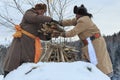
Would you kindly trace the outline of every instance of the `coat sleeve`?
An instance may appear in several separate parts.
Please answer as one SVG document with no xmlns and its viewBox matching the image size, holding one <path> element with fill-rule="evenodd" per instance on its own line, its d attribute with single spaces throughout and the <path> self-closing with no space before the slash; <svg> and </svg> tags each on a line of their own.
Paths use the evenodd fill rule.
<svg viewBox="0 0 120 80">
<path fill-rule="evenodd" d="M 77 21 L 76 18 L 72 18 L 74 19 L 70 19 L 61 21 L 61 24 L 64 26 L 72 26 L 76 25 Z"/>
<path fill-rule="evenodd" d="M 65 32 L 65 37 L 74 37 L 74 36 L 79 34 L 85 31 L 86 30 L 86 26 L 84 22 L 81 20 L 77 23 L 77 24 L 72 30 Z"/>
<path fill-rule="evenodd" d="M 49 22 L 53 19 L 47 16 L 39 15 L 34 12 L 30 11 L 27 11 L 24 16 L 25 20 L 30 23 L 34 24 L 35 22 L 35 24 L 40 23 Z"/>
</svg>

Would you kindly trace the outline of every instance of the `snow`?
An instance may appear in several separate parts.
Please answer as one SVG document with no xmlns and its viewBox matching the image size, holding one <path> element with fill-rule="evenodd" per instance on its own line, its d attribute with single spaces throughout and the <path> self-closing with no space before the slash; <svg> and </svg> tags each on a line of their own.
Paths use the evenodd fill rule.
<svg viewBox="0 0 120 80">
<path fill-rule="evenodd" d="M 9 45 L 12 41 L 13 37 L 12 36 L 14 32 L 14 31 L 11 30 L 11 29 L 1 26 L 2 28 L 0 30 L 1 34 L 0 35 L 0 45 L 9 46 Z"/>
<path fill-rule="evenodd" d="M 3 75 L 0 75 L 0 80 L 3 80 Z"/>
<path fill-rule="evenodd" d="M 76 61 L 78 62 L 58 62 L 60 63 L 54 62 L 40 62 L 36 64 L 34 63 L 25 63 L 23 64 L 15 70 L 11 71 L 4 79 L 1 78 L 3 77 L 1 74 L 0 79 L 0 80 L 110 80 L 110 78 L 106 75 L 102 73 L 98 68 L 97 70 L 97 67 L 92 64 L 86 62 L 80 61 Z"/>
</svg>

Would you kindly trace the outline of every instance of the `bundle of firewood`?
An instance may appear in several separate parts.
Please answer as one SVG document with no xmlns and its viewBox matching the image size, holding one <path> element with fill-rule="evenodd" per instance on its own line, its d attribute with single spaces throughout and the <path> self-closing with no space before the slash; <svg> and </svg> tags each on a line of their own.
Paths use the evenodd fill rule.
<svg viewBox="0 0 120 80">
<path fill-rule="evenodd" d="M 63 30 L 60 26 L 59 28 L 59 25 L 53 22 L 49 23 L 47 23 L 43 24 L 41 29 L 37 31 L 43 33 L 45 35 L 51 34 L 51 37 L 56 37 L 55 33 L 59 33 L 64 32 L 64 28 Z"/>
<path fill-rule="evenodd" d="M 42 55 L 40 59 L 40 61 L 45 62 L 72 62 L 78 60 L 76 59 L 77 55 L 77 54 L 75 53 L 80 52 L 73 47 L 67 46 L 66 45 L 54 44 L 49 43 L 47 49 L 46 50 Z"/>
</svg>

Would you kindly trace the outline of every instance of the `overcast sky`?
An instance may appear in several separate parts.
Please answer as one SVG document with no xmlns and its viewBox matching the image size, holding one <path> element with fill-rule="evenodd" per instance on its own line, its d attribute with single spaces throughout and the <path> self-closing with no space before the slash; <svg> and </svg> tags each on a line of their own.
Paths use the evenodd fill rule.
<svg viewBox="0 0 120 80">
<path fill-rule="evenodd" d="M 120 0 L 73 0 L 77 2 L 72 3 L 74 4 L 69 5 L 68 9 L 66 10 L 66 14 L 64 15 L 68 14 L 66 15 L 72 15 L 72 17 L 71 18 L 75 16 L 73 13 L 73 8 L 75 5 L 80 6 L 81 4 L 85 4 L 84 5 L 88 10 L 88 12 L 93 14 L 93 18 L 92 19 L 94 22 L 98 27 L 101 31 L 102 35 L 111 35 L 120 31 L 120 8 L 119 10 L 120 6 Z M 13 16 L 19 20 L 14 19 L 14 21 L 17 21 L 17 23 L 21 23 L 20 22 L 22 18 L 22 15 L 17 15 L 17 12 L 16 12 L 12 10 L 8 11 L 8 13 L 9 13 Z M 6 34 L 10 35 L 8 31 L 10 30 L 4 29 L 4 28 L 0 25 L 1 28 L 3 28 L 3 29 L 1 29 L 0 28 L 0 32 L 2 32 L 2 34 L 0 34 L 0 38 L 3 37 L 7 37 L 2 35 L 5 34 Z M 0 5 L 0 7 L 1 7 L 5 6 L 1 3 L 3 1 L 7 1 L 5 0 L 1 0 Z M 24 7 L 25 10 L 29 9 L 31 7 Z"/>
</svg>

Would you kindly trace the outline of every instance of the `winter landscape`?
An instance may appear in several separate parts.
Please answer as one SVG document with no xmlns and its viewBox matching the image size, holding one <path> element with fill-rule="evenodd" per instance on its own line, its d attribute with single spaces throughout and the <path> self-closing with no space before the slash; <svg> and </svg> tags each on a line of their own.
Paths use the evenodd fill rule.
<svg viewBox="0 0 120 80">
<path fill-rule="evenodd" d="M 16 69 L 12 71 L 4 78 L 3 76 L 3 72 L 2 63 L 6 54 L 7 51 L 12 41 L 13 37 L 14 36 L 12 36 L 15 31 L 14 27 L 12 27 L 16 24 L 19 24 L 22 18 L 25 11 L 30 8 L 34 6 L 36 3 L 43 2 L 47 3 L 47 1 L 51 2 L 49 3 L 55 2 L 55 0 L 36 0 L 34 1 L 30 0 L 24 1 L 26 0 L 1 0 L 0 5 L 1 12 L 0 13 L 0 28 L 1 26 L 0 33 L 0 80 L 120 80 L 120 31 L 119 18 L 120 20 L 119 13 L 120 13 L 118 9 L 120 2 L 119 0 L 113 1 L 108 0 L 104 1 L 105 0 L 100 1 L 96 0 L 98 1 L 92 0 L 94 1 L 85 0 L 87 1 L 81 0 L 74 0 L 70 2 L 70 0 L 57 0 L 56 1 L 60 1 L 62 4 L 65 3 L 66 7 L 64 11 L 60 14 L 62 15 L 56 15 L 53 10 L 53 14 L 49 12 L 46 13 L 46 15 L 48 15 L 52 17 L 57 20 L 61 20 L 65 18 L 73 18 L 75 14 L 71 13 L 71 11 L 73 8 L 73 7 L 75 4 L 79 6 L 81 4 L 85 4 L 88 8 L 93 14 L 93 21 L 98 25 L 101 32 L 104 37 L 107 44 L 107 49 L 109 53 L 110 57 L 112 61 L 114 75 L 113 76 L 111 79 L 92 64 L 85 62 L 81 61 L 81 56 L 82 52 L 81 49 L 82 45 L 80 40 L 78 40 L 78 37 L 69 38 L 67 39 L 63 39 L 66 45 L 74 47 L 79 51 L 76 55 L 77 57 L 75 61 L 71 62 L 38 62 L 37 64 L 33 63 L 25 63 L 20 66 Z M 60 44 L 61 40 L 61 38 L 52 40 Z M 72 29 L 73 26 L 68 29 L 69 28 L 65 28 L 66 31 L 70 29 Z M 43 40 L 42 44 L 45 45 L 45 43 Z M 54 7 L 57 5 L 56 9 L 58 6 L 58 2 Z M 95 5 L 99 3 L 97 2 L 101 3 L 99 5 Z M 57 9 L 58 11 L 59 13 L 59 9 Z M 112 13 L 111 11 L 112 9 Z"/>
<path fill-rule="evenodd" d="M 67 63 L 62 62 L 58 63 L 52 62 L 48 63 L 44 62 L 45 63 L 40 62 L 36 64 L 32 63 L 27 63 L 22 65 L 17 69 L 8 74 L 5 78 L 6 79 L 2 79 L 2 76 L 0 80 L 110 80 L 108 76 L 104 74 L 93 65 L 91 64 L 79 61 L 77 62 L 68 63 L 66 62 Z"/>
<path fill-rule="evenodd" d="M 105 36 L 106 42 L 107 42 L 108 50 L 110 54 L 110 56 L 112 60 L 114 72 L 114 76 L 113 76 L 112 80 L 120 80 L 120 57 L 119 59 L 120 55 L 120 50 L 119 52 L 120 46 L 120 33 L 116 33 L 118 34 L 115 34 L 111 36 Z M 63 67 L 64 65 L 66 70 L 71 69 L 68 71 L 63 70 L 63 71 L 62 75 L 66 75 L 67 78 L 67 73 L 70 79 L 71 79 L 69 75 L 73 74 L 71 75 L 77 74 L 73 77 L 78 77 L 78 75 L 82 75 L 82 77 L 81 78 L 79 77 L 78 79 L 83 79 L 84 76 L 86 80 L 87 79 L 91 79 L 88 76 L 88 75 L 81 74 L 84 73 L 80 71 L 82 70 L 79 71 L 81 72 L 75 72 L 75 71 L 71 72 L 70 73 L 72 67 L 73 66 L 74 66 L 76 71 L 81 68 L 82 66 L 85 70 L 86 68 L 86 67 L 90 65 L 94 69 L 99 72 L 96 72 L 99 74 L 95 74 L 93 71 L 93 75 L 94 74 L 97 76 L 102 76 L 100 75 L 106 76 L 97 69 L 97 70 L 96 69 L 96 67 L 91 64 L 80 62 L 74 62 L 76 63 L 61 63 L 57 64 Z M 48 65 L 49 65 L 53 68 L 52 69 L 55 68 L 55 71 L 53 69 L 52 73 L 53 71 L 55 72 L 62 72 L 61 68 L 59 69 L 57 65 L 55 66 L 53 65 L 58 63 L 45 63 L 45 64 L 43 63 L 33 64 L 35 63 L 26 63 L 28 64 L 23 64 L 21 67 L 9 74 L 8 78 L 6 79 L 9 80 L 7 79 L 12 77 L 10 76 L 13 76 L 15 73 L 16 77 L 20 77 L 23 76 L 25 77 L 24 73 L 28 71 L 34 67 L 41 65 L 43 66 L 43 64 L 47 67 L 49 67 Z M 2 66 L 1 64 L 6 53 L 8 45 L 10 44 L 8 43 L 12 40 L 9 39 L 8 41 L 4 42 L 4 44 L 1 44 L 0 49 L 0 67 Z M 73 43 L 72 41 L 72 46 L 76 46 L 76 47 L 79 51 L 79 49 L 81 48 L 78 48 L 82 46 L 77 44 L 81 42 L 79 41 L 74 41 Z M 45 70 L 46 73 L 47 71 L 48 70 L 48 72 L 47 74 L 51 75 L 57 78 L 58 76 L 57 77 L 51 74 L 51 72 L 49 72 L 48 68 L 47 68 L 47 70 Z M 2 71 L 2 69 L 0 69 L 0 74 L 4 73 Z M 30 74 L 31 75 L 33 76 L 31 77 L 35 77 L 35 75 L 37 76 L 37 74 L 35 74 L 36 75 Z M 38 73 L 37 71 L 36 73 L 40 74 L 39 71 L 39 67 L 38 69 Z M 3 75 L 1 75 L 0 79 L 1 78 L 2 80 Z M 24 69 L 25 65 L 27 67 L 29 67 Z M 33 74 L 34 73 L 34 70 L 36 70 L 37 68 L 36 69 L 33 69 Z M 80 59 L 80 54 L 79 56 L 79 61 Z M 71 45 L 69 42 L 68 45 Z M 55 74 L 59 74 L 61 73 L 57 73 Z M 100 79 L 102 78 L 98 78 L 96 79 Z M 86 72 L 85 72 L 85 73 L 90 74 Z M 67 66 L 66 64 L 67 64 L 69 65 Z M 49 69 L 51 70 L 51 68 Z M 65 74 L 64 72 L 65 71 Z M 19 73 L 21 74 L 18 74 Z"/>
</svg>

